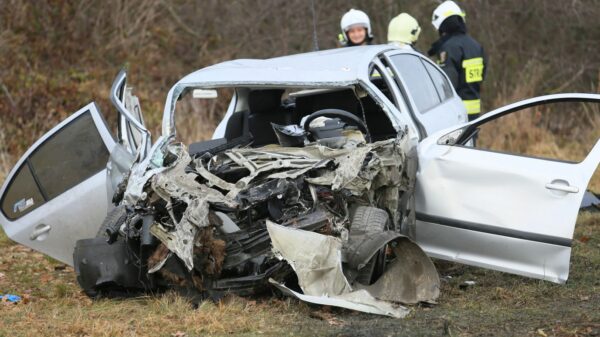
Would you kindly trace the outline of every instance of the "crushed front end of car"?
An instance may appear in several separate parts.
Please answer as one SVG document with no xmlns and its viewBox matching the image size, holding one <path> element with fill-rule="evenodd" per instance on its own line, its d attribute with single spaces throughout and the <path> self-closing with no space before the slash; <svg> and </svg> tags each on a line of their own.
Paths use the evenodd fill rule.
<svg viewBox="0 0 600 337">
<path fill-rule="evenodd" d="M 415 160 L 406 154 L 410 151 L 406 134 L 400 132 L 396 138 L 367 144 L 359 130 L 346 130 L 343 137 L 321 139 L 298 147 L 270 145 L 256 148 L 216 145 L 191 154 L 181 143 L 165 142 L 148 160 L 154 164 L 123 182 L 114 200 L 118 205 L 106 219 L 97 238 L 78 241 L 73 258 L 80 285 L 90 296 L 127 294 L 174 288 L 198 300 L 219 298 L 229 293 L 245 296 L 276 289 L 305 301 L 402 318 L 409 311 L 400 304 L 435 301 L 439 294 L 439 279 L 432 262 L 409 237 L 414 220 L 412 201 Z"/>
</svg>

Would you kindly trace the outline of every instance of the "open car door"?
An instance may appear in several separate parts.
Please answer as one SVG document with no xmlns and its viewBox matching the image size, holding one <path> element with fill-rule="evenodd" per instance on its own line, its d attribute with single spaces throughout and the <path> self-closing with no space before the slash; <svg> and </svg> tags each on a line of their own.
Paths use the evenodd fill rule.
<svg viewBox="0 0 600 337">
<path fill-rule="evenodd" d="M 430 256 L 477 266 L 563 283 L 568 279 L 571 246 L 578 210 L 587 186 L 600 161 L 600 141 L 596 142 L 592 150 L 583 161 L 576 163 L 490 151 L 467 146 L 480 126 L 494 119 L 533 106 L 558 102 L 591 102 L 600 103 L 600 95 L 588 94 L 557 94 L 530 99 L 495 110 L 474 121 L 455 129 L 438 132 L 425 139 L 419 146 L 419 169 L 417 174 L 416 197 L 417 222 L 416 227 L 416 240 Z"/>
<path fill-rule="evenodd" d="M 123 69 L 118 74 L 113 82 L 110 99 L 119 113 L 118 118 L 118 135 L 119 143 L 130 153 L 142 160 L 150 148 L 151 142 L 150 134 L 145 127 L 142 113 L 138 97 L 132 94 L 132 87 L 127 85 L 127 72 Z"/>
<path fill-rule="evenodd" d="M 109 205 L 107 194 L 107 174 L 106 169 L 110 154 L 115 147 L 115 141 L 96 105 L 91 103 L 75 113 L 48 132 L 31 147 L 17 163 L 8 176 L 0 192 L 0 223 L 8 236 L 13 240 L 41 252 L 70 265 L 73 263 L 72 256 L 75 242 L 80 239 L 94 237 L 107 213 Z"/>
<path fill-rule="evenodd" d="M 108 185 L 108 190 L 109 196 L 112 196 L 125 175 L 131 170 L 133 162 L 143 160 L 150 148 L 151 142 L 151 135 L 145 126 L 139 100 L 132 92 L 132 87 L 127 85 L 127 72 L 123 68 L 117 75 L 113 82 L 110 97 L 111 101 L 118 112 L 117 121 L 117 138 L 118 142 L 111 153 L 110 160 L 108 166 L 108 173 L 110 181 Z"/>
</svg>

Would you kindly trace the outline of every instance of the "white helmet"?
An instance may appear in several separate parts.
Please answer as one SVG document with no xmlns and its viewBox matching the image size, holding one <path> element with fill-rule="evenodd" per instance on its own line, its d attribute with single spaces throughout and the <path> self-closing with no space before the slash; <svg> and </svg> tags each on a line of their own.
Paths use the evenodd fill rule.
<svg viewBox="0 0 600 337">
<path fill-rule="evenodd" d="M 457 4 L 454 1 L 448 0 L 439 5 L 433 12 L 432 19 L 432 23 L 436 30 L 438 30 L 445 19 L 449 17 L 454 15 L 458 15 L 464 18 L 465 14 Z"/>
<path fill-rule="evenodd" d="M 367 29 L 367 39 L 372 39 L 372 34 L 370 20 L 367 14 L 360 10 L 351 9 L 343 15 L 340 26 L 342 31 L 343 41 L 347 43 L 347 36 L 346 32 L 353 26 L 361 26 Z"/>
</svg>

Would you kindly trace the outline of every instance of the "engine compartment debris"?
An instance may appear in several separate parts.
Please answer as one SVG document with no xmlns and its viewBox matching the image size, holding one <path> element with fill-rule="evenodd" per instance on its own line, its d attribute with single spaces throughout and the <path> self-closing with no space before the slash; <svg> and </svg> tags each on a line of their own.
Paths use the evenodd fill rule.
<svg viewBox="0 0 600 337">
<path fill-rule="evenodd" d="M 409 236 L 409 213 L 414 211 L 409 201 L 414 188 L 413 163 L 409 163 L 407 137 L 401 133 L 394 139 L 370 143 L 357 130 L 344 130 L 344 137 L 325 138 L 306 144 L 294 143 L 294 147 L 279 146 L 219 148 L 192 155 L 179 143 L 166 143 L 162 150 L 163 157 L 153 161 L 160 164 L 148 168 L 142 181 L 127 181 L 128 186 L 144 186 L 138 198 L 127 197 L 127 190 L 114 200 L 119 204 L 107 218 L 98 238 L 78 241 L 74 258 L 79 283 L 88 295 L 96 296 L 175 288 L 196 299 L 217 299 L 228 293 L 246 296 L 274 289 L 308 302 L 330 305 L 395 317 L 404 317 L 409 311 L 403 304 L 435 301 L 439 294 L 439 277 L 431 261 Z"/>
</svg>

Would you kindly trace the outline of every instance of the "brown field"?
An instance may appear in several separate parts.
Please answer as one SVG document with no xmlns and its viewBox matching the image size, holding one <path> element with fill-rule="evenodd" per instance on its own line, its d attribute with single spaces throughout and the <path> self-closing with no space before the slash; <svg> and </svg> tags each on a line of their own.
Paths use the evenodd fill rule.
<svg viewBox="0 0 600 337">
<path fill-rule="evenodd" d="M 255 298 L 230 297 L 219 303 L 206 302 L 196 308 L 174 293 L 132 299 L 91 301 L 80 292 L 72 269 L 11 241 L 0 230 L 0 293 L 20 294 L 26 300 L 16 305 L 0 303 L 0 336 L 180 336 L 229 335 L 441 336 L 600 336 L 600 214 L 581 213 L 576 227 L 569 282 L 561 285 L 439 261 L 435 262 L 444 280 L 438 306 L 416 306 L 408 318 L 399 320 L 310 305 L 278 296 Z M 196 69 L 231 58 L 260 58 L 306 51 L 312 48 L 312 25 L 309 2 L 300 0 L 231 1 L 89 0 L 1 0 L 0 5 L 0 182 L 31 143 L 72 112 L 94 99 L 111 124 L 116 117 L 107 97 L 112 79 L 121 66 L 127 66 L 144 110 L 146 122 L 157 137 L 165 94 L 178 78 Z M 600 92 L 600 32 L 597 21 L 600 11 L 596 0 L 464 1 L 471 33 L 484 44 L 491 61 L 484 89 L 484 105 L 487 110 L 531 96 L 561 92 Z M 508 152 L 579 161 L 600 137 L 600 107 L 575 105 L 551 110 L 526 111 L 481 130 L 479 145 Z M 364 9 L 371 15 L 377 40 L 383 43 L 388 20 L 403 9 L 418 18 L 424 31 L 417 47 L 425 51 L 436 36 L 428 22 L 436 1 L 381 0 L 375 1 L 315 0 L 320 48 L 334 48 L 340 14 L 351 7 Z M 188 114 L 189 124 L 184 141 L 206 139 L 223 112 L 222 106 L 205 115 Z M 600 175 L 597 169 L 589 188 L 600 193 Z M 477 284 L 464 290 L 458 286 L 468 279 Z"/>
</svg>

